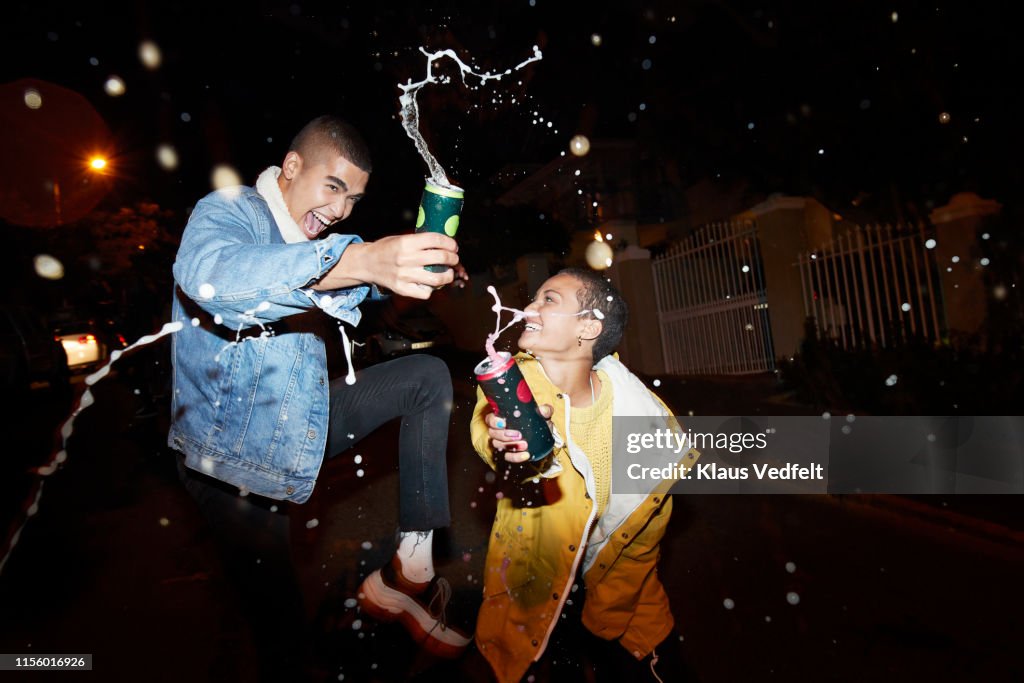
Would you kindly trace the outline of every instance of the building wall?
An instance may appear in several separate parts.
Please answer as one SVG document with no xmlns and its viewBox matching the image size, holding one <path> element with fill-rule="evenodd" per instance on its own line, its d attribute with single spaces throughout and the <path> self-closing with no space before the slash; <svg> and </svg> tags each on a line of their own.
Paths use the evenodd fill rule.
<svg viewBox="0 0 1024 683">
<path fill-rule="evenodd" d="M 816 200 L 799 197 L 774 197 L 740 214 L 737 218 L 757 221 L 759 238 L 764 269 L 772 339 L 776 357 L 788 357 L 798 350 L 803 335 L 805 314 L 800 273 L 795 264 L 799 253 L 827 244 L 833 238 L 831 212 Z"/>
</svg>

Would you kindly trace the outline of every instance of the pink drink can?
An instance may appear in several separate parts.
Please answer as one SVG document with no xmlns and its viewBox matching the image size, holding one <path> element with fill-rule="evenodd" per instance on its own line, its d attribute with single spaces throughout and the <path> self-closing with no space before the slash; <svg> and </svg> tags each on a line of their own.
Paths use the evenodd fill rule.
<svg viewBox="0 0 1024 683">
<path fill-rule="evenodd" d="M 552 452 L 554 445 L 554 438 L 545 418 L 540 415 L 531 390 L 519 368 L 514 357 L 508 352 L 498 352 L 501 363 L 496 363 L 490 357 L 486 358 L 475 367 L 474 372 L 477 381 L 495 414 L 505 419 L 507 428 L 518 430 L 528 445 L 527 449 L 531 456 L 529 462 L 534 462 L 544 459 Z"/>
</svg>

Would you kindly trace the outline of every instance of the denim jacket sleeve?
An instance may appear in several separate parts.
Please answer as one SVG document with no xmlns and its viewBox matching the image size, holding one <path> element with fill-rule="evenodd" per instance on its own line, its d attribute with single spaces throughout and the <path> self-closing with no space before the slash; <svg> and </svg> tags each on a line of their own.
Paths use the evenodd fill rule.
<svg viewBox="0 0 1024 683">
<path fill-rule="evenodd" d="M 369 285 L 324 292 L 311 290 L 310 286 L 334 267 L 348 245 L 362 240 L 354 235 L 331 235 L 323 239 L 289 244 L 283 242 L 264 200 L 250 187 L 235 190 L 213 192 L 198 203 L 188 221 L 173 269 L 175 280 L 187 296 L 225 325 L 233 329 L 281 319 L 317 306 L 332 316 L 355 325 L 359 320 L 358 306 L 369 293 Z"/>
</svg>

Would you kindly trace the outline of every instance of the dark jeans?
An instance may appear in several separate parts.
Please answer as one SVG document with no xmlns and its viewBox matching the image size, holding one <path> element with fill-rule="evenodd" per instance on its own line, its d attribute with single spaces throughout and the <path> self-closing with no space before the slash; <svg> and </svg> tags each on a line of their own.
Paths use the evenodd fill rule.
<svg viewBox="0 0 1024 683">
<path fill-rule="evenodd" d="M 593 635 L 581 622 L 586 590 L 581 590 L 574 594 L 572 604 L 566 604 L 544 654 L 528 671 L 537 683 L 618 683 L 625 681 L 632 683 L 650 682 L 675 683 L 699 683 L 699 677 L 684 659 L 678 633 L 674 627 L 667 637 L 644 659 L 638 660 L 616 641 L 609 641 Z M 652 668 L 655 652 L 659 658 Z"/>
<path fill-rule="evenodd" d="M 252 494 L 241 498 L 238 488 L 186 468 L 182 458 L 178 458 L 179 477 L 194 500 L 214 537 L 227 580 L 235 590 L 244 616 L 251 628 L 259 666 L 260 682 L 306 681 L 309 652 L 304 602 L 290 554 L 290 528 L 287 512 L 289 503 L 275 501 Z"/>
<path fill-rule="evenodd" d="M 696 673 L 688 664 L 682 656 L 679 634 L 674 628 L 665 639 L 655 647 L 654 652 L 642 660 L 638 660 L 630 654 L 617 642 L 609 642 L 587 633 L 587 650 L 592 654 L 597 683 L 616 683 L 620 681 L 630 681 L 636 683 L 643 681 L 661 681 L 665 683 L 698 683 L 699 679 Z M 656 653 L 657 661 L 653 661 Z"/>
<path fill-rule="evenodd" d="M 402 417 L 398 447 L 400 500 L 399 524 L 402 531 L 424 531 L 447 526 L 450 522 L 446 464 L 447 441 L 452 400 L 450 372 L 444 362 L 432 356 L 413 355 L 372 366 L 358 373 L 356 383 L 348 386 L 342 377 L 331 382 L 330 390 L 331 415 L 327 452 L 332 457 L 351 446 L 386 422 L 397 417 Z"/>
<path fill-rule="evenodd" d="M 289 504 L 252 494 L 242 497 L 237 488 L 186 468 L 179 458 L 179 474 L 217 540 L 228 579 L 236 587 L 253 634 L 260 661 L 261 679 L 268 681 L 300 680 L 308 653 L 305 610 L 290 551 Z M 327 452 L 334 456 L 351 446 L 389 420 L 401 416 L 398 456 L 400 472 L 400 529 L 405 530 L 429 530 L 450 524 L 446 466 L 447 439 L 452 398 L 451 376 L 444 362 L 431 356 L 408 356 L 359 371 L 355 385 L 347 385 L 342 378 L 331 383 L 330 427 Z M 372 457 L 391 457 L 386 452 Z"/>
</svg>

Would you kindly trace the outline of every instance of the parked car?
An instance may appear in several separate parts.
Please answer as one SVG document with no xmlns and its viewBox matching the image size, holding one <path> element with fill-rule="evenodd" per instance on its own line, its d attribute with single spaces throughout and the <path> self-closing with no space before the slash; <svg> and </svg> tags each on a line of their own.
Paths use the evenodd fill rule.
<svg viewBox="0 0 1024 683">
<path fill-rule="evenodd" d="M 69 368 L 67 356 L 60 342 L 44 327 L 30 310 L 11 306 L 5 306 L 0 309 L 0 370 L 2 374 L 3 388 L 8 391 L 23 393 L 36 386 L 49 386 L 54 392 L 66 392 L 69 387 Z"/>
<path fill-rule="evenodd" d="M 55 326 L 55 333 L 62 345 L 67 357 L 69 367 L 72 371 L 92 369 L 107 362 L 113 350 L 125 348 L 128 344 L 123 336 L 112 329 L 112 324 L 99 322 L 95 320 L 86 320 L 82 321 L 60 322 Z"/>
</svg>

